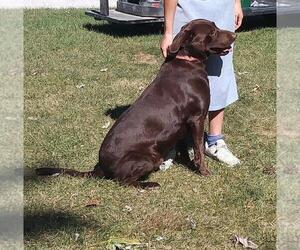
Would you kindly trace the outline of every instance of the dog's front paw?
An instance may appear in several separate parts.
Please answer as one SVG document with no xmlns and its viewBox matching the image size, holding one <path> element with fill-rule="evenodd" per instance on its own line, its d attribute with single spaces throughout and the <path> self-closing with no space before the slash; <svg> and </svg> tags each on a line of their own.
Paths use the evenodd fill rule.
<svg viewBox="0 0 300 250">
<path fill-rule="evenodd" d="M 212 175 L 212 172 L 206 168 L 204 169 L 199 170 L 199 174 L 203 176 L 207 176 Z"/>
<path fill-rule="evenodd" d="M 198 171 L 199 175 L 204 176 L 208 176 L 212 174 L 212 173 L 208 168 L 203 165 L 198 166 L 200 165 L 196 166 L 198 167 Z"/>
</svg>

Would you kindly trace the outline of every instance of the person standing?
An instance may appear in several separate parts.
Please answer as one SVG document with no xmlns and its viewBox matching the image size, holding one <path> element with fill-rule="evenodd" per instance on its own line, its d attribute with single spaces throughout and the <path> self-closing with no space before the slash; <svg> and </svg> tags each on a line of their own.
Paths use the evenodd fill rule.
<svg viewBox="0 0 300 250">
<path fill-rule="evenodd" d="M 211 99 L 208 116 L 209 130 L 205 137 L 205 152 L 207 155 L 231 166 L 235 166 L 240 164 L 239 159 L 231 153 L 226 144 L 222 132 L 224 120 L 224 109 L 238 99 L 237 87 L 236 82 L 233 65 L 233 50 L 225 56 L 212 55 L 208 58 L 207 65 L 207 69 L 211 95 Z M 181 27 L 187 23 L 195 19 L 206 19 L 214 22 L 221 29 L 234 31 L 241 26 L 243 18 L 243 13 L 241 5 L 241 0 L 164 0 L 164 15 L 165 19 L 164 32 L 160 46 L 163 56 L 167 58 L 167 50 L 176 34 L 180 31 Z"/>
</svg>

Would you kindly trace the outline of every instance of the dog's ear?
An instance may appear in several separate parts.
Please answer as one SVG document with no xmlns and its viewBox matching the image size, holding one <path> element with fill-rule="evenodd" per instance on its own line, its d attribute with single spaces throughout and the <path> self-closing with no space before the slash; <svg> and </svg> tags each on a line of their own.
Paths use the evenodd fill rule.
<svg viewBox="0 0 300 250">
<path fill-rule="evenodd" d="M 176 55 L 181 47 L 185 47 L 184 46 L 190 35 L 190 24 L 187 24 L 183 26 L 180 31 L 175 37 L 172 43 L 169 47 L 167 53 L 168 51 L 168 56 L 170 56 L 172 57 Z"/>
</svg>

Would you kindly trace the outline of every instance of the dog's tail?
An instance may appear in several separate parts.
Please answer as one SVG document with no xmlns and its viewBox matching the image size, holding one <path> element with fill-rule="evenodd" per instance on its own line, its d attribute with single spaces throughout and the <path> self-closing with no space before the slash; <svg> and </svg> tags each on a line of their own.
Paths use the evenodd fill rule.
<svg viewBox="0 0 300 250">
<path fill-rule="evenodd" d="M 59 168 L 52 168 L 46 167 L 48 168 L 39 168 L 35 169 L 36 174 L 40 176 L 56 176 L 64 174 L 62 175 L 67 175 L 75 177 L 103 177 L 103 175 L 97 171 L 97 174 L 94 170 L 92 171 L 82 172 L 71 169 Z"/>
</svg>

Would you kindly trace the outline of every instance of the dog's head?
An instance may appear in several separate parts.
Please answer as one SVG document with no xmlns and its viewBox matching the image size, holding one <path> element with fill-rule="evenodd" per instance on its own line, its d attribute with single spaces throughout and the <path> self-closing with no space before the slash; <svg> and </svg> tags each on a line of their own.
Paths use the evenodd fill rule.
<svg viewBox="0 0 300 250">
<path fill-rule="evenodd" d="M 172 43 L 168 49 L 168 57 L 174 57 L 180 52 L 181 55 L 185 55 L 192 56 L 197 58 L 202 55 L 205 54 L 205 55 L 214 54 L 224 55 L 228 54 L 232 44 L 236 37 L 236 33 L 228 31 L 219 29 L 214 23 L 207 20 L 201 19 L 197 19 L 190 22 L 181 28 L 181 30 L 175 37 Z"/>
</svg>

